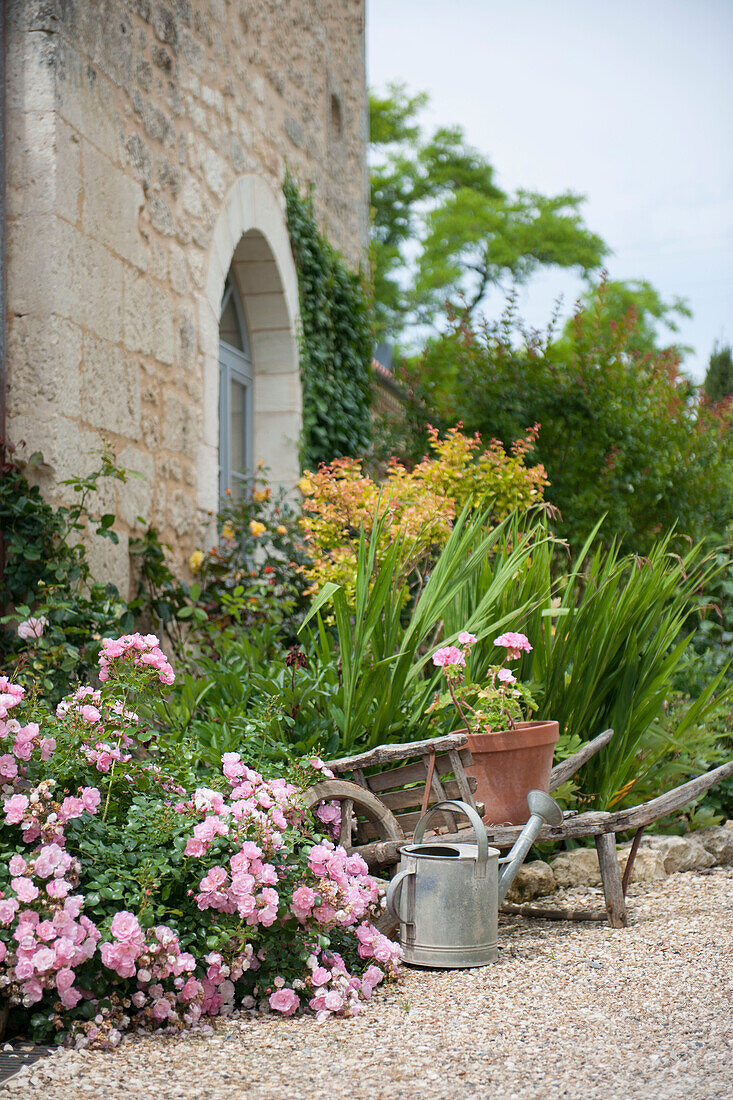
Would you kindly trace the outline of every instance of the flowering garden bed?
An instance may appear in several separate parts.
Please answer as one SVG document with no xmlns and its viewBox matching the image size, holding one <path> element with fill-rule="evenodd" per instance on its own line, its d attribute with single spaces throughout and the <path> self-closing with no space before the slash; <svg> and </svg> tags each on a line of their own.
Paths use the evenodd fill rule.
<svg viewBox="0 0 733 1100">
<path fill-rule="evenodd" d="M 152 696 L 173 682 L 174 674 L 155 636 L 135 634 L 102 643 L 98 690 L 82 686 L 51 711 L 40 692 L 0 678 L 0 773 L 2 780 L 0 903 L 0 985 L 13 1032 L 27 1031 L 37 1040 L 113 1047 L 127 1028 L 185 1028 L 245 1005 L 284 1014 L 312 1010 L 318 1018 L 354 1015 L 379 982 L 397 975 L 401 951 L 372 924 L 380 913 L 378 885 L 362 860 L 322 836 L 322 825 L 301 806 L 300 794 L 322 762 L 294 768 L 291 777 L 266 780 L 232 752 L 224 754 L 221 772 L 200 787 L 174 750 L 153 743 L 138 715 Z"/>
</svg>

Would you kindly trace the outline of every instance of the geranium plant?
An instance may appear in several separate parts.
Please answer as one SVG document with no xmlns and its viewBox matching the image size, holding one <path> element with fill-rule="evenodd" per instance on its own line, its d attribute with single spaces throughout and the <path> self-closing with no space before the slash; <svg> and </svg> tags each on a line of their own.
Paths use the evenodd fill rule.
<svg viewBox="0 0 733 1100">
<path fill-rule="evenodd" d="M 138 717 L 147 696 L 165 689 L 175 677 L 156 637 L 136 634 L 103 641 L 98 688 L 79 687 L 51 712 L 38 692 L 0 677 L 0 775 L 2 782 L 0 837 L 0 996 L 9 1003 L 14 1028 L 28 1029 L 37 1040 L 115 1046 L 124 1030 L 135 1027 L 181 1029 L 242 1007 L 283 1013 L 314 1011 L 318 1018 L 354 1015 L 380 981 L 397 974 L 400 952 L 372 923 L 380 914 L 379 888 L 363 861 L 327 839 L 303 808 L 298 791 L 325 767 L 319 759 L 294 770 L 295 783 L 284 778 L 267 781 L 233 752 L 224 754 L 221 772 L 199 787 L 173 755 L 157 748 Z M 320 819 L 334 817 L 321 807 Z"/>
<path fill-rule="evenodd" d="M 486 680 L 480 683 L 470 680 L 468 662 L 471 647 L 477 640 L 476 636 L 465 630 L 458 635 L 458 645 L 450 645 L 439 648 L 432 655 L 433 664 L 442 669 L 446 684 L 446 691 L 436 693 L 429 710 L 433 711 L 449 707 L 455 708 L 466 730 L 473 733 L 515 729 L 519 722 L 526 720 L 536 708 L 536 704 L 527 686 L 520 683 L 508 664 L 533 648 L 523 633 L 506 632 L 494 639 L 494 646 L 504 651 L 502 661 L 489 667 Z"/>
</svg>

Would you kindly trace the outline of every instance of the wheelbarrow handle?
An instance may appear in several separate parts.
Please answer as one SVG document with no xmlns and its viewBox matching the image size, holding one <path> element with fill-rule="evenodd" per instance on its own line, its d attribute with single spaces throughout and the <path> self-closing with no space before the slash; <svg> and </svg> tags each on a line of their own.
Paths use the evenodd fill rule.
<svg viewBox="0 0 733 1100">
<path fill-rule="evenodd" d="M 408 918 L 403 918 L 399 911 L 399 907 L 401 895 L 401 889 L 406 878 L 410 876 L 414 876 L 416 872 L 416 868 L 412 868 L 399 872 L 390 882 L 387 890 L 386 899 L 387 907 L 392 916 L 403 924 L 410 924 L 414 923 L 412 919 Z"/>
</svg>

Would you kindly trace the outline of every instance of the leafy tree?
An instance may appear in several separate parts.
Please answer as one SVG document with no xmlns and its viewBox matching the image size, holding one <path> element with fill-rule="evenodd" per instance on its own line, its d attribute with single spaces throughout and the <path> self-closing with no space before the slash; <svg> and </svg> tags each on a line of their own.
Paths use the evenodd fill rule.
<svg viewBox="0 0 733 1100">
<path fill-rule="evenodd" d="M 432 323 L 448 301 L 450 309 L 472 315 L 492 286 L 526 281 L 539 266 L 575 267 L 586 273 L 598 268 L 608 249 L 602 240 L 586 228 L 579 210 L 583 198 L 569 191 L 551 198 L 525 190 L 509 196 L 496 185 L 493 166 L 483 154 L 468 143 L 461 127 L 442 127 L 427 135 L 417 117 L 428 102 L 425 95 L 410 96 L 403 85 L 391 84 L 385 94 L 371 96 L 371 197 L 373 213 L 373 258 L 375 305 L 378 335 L 395 336 L 410 324 Z"/>
<path fill-rule="evenodd" d="M 728 414 L 699 400 L 690 381 L 679 373 L 679 357 L 674 348 L 643 352 L 644 336 L 636 310 L 630 309 L 620 321 L 614 320 L 607 286 L 603 281 L 560 337 L 526 330 L 516 315 L 513 300 L 498 324 L 469 325 L 464 318 L 456 318 L 448 331 L 430 342 L 423 357 L 405 371 L 413 397 L 411 413 L 415 436 L 428 420 L 442 427 L 461 420 L 465 429 L 509 443 L 531 425 L 540 425 L 533 458 L 545 467 L 549 483 L 545 497 L 560 510 L 559 531 L 577 547 L 604 513 L 603 538 L 616 537 L 637 552 L 646 553 L 658 536 L 675 525 L 685 534 L 697 536 L 721 526 L 731 515 L 731 439 Z"/>
<path fill-rule="evenodd" d="M 635 324 L 628 329 L 629 344 L 637 354 L 646 355 L 655 355 L 668 346 L 661 338 L 660 328 L 675 336 L 679 331 L 678 318 L 690 318 L 693 314 L 686 300 L 676 297 L 668 302 L 664 301 L 656 289 L 646 280 L 619 281 L 606 279 L 605 274 L 603 280 L 604 285 L 603 294 L 599 295 L 597 285 L 590 285 L 581 299 L 581 304 L 588 309 L 567 322 L 566 329 L 568 334 L 577 323 L 600 322 L 604 325 L 624 323 L 629 316 L 633 315 Z M 674 342 L 678 353 L 690 350 Z"/>
<path fill-rule="evenodd" d="M 733 354 L 730 345 L 720 347 L 716 345 L 710 357 L 704 384 L 704 390 L 707 397 L 711 402 L 715 403 L 733 395 Z"/>
</svg>

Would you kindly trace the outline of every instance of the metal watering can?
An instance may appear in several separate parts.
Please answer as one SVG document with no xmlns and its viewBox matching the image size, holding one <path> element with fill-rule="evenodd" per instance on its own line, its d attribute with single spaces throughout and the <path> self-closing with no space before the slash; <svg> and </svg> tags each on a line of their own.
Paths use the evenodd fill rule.
<svg viewBox="0 0 733 1100">
<path fill-rule="evenodd" d="M 507 857 L 501 857 L 498 849 L 489 846 L 486 829 L 477 812 L 462 801 L 442 801 L 432 806 L 420 819 L 416 827 L 413 843 L 402 848 L 399 873 L 390 882 L 386 898 L 389 911 L 400 923 L 400 938 L 405 963 L 444 968 L 465 968 L 484 965 L 497 959 L 498 910 L 529 850 L 544 824 L 559 825 L 563 819 L 562 809 L 547 793 L 533 789 L 527 798 L 531 816 Z M 477 844 L 432 841 L 422 842 L 429 820 L 442 808 L 465 814 L 474 828 Z"/>
</svg>

